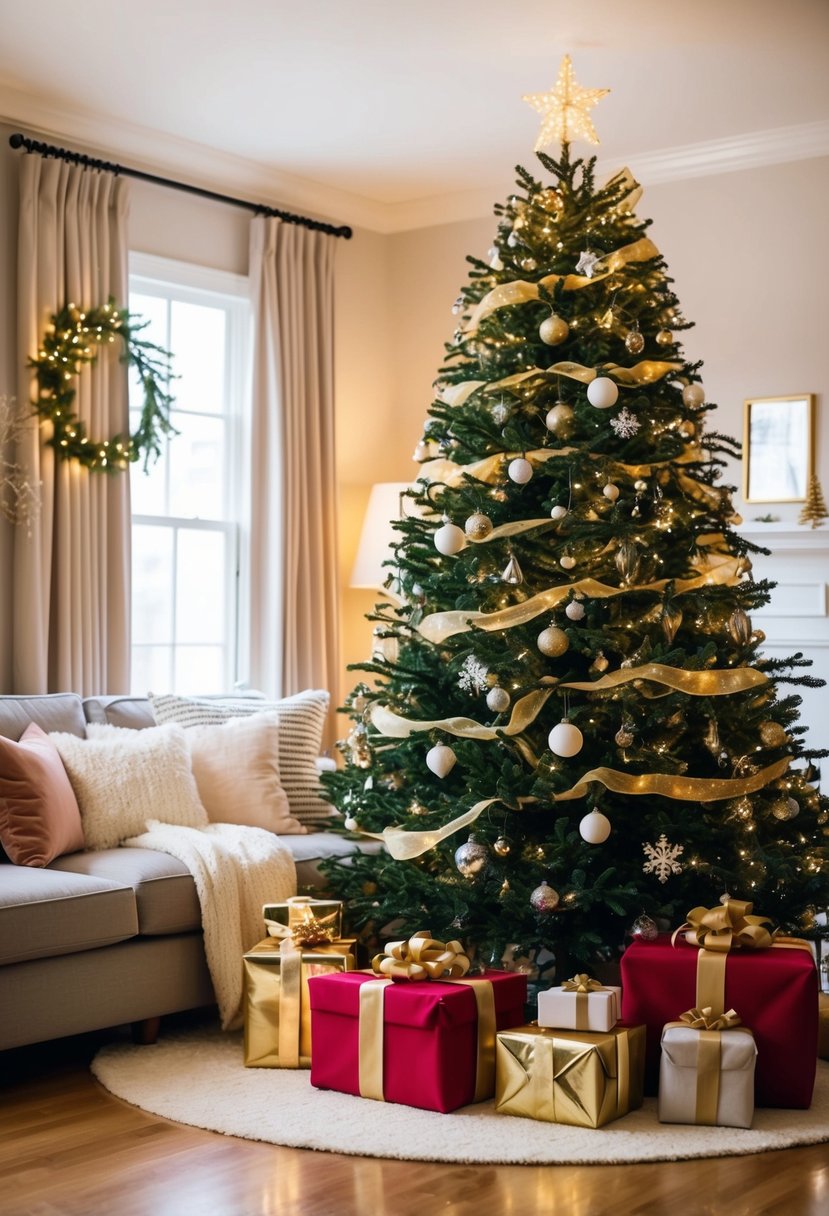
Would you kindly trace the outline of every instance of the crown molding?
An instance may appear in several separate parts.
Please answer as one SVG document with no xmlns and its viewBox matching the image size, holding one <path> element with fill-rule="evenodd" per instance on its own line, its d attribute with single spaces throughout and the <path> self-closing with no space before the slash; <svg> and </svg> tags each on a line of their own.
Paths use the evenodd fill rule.
<svg viewBox="0 0 829 1216">
<path fill-rule="evenodd" d="M 140 125 L 77 110 L 71 111 L 35 95 L 0 84 L 0 120 L 54 143 L 79 144 L 77 150 L 124 163 L 147 172 L 184 178 L 194 185 L 308 213 L 313 217 L 387 234 L 457 222 L 491 218 L 494 202 L 509 192 L 511 177 L 506 183 L 397 203 L 385 203 L 274 169 L 256 161 L 152 130 Z M 625 163 L 643 184 L 652 185 L 829 155 L 829 119 L 622 157 L 600 158 L 599 169 L 608 176 Z"/>
</svg>

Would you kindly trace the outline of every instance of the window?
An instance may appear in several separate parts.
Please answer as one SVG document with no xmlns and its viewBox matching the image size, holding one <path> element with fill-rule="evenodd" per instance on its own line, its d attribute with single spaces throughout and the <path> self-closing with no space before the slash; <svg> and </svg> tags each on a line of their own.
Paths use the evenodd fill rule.
<svg viewBox="0 0 829 1216">
<path fill-rule="evenodd" d="M 249 363 L 249 308 L 246 278 L 145 255 L 130 255 L 130 312 L 147 322 L 144 336 L 173 353 L 173 408 L 170 419 L 178 433 L 164 442 L 161 456 L 146 473 L 141 462 L 131 466 L 132 526 L 132 691 L 143 696 L 148 690 L 200 693 L 226 692 L 233 687 L 244 664 L 244 641 L 239 629 L 245 592 L 243 539 L 246 531 L 241 490 L 245 481 L 244 440 Z M 141 401 L 140 387 L 134 379 L 130 385 L 131 427 L 135 424 Z"/>
</svg>

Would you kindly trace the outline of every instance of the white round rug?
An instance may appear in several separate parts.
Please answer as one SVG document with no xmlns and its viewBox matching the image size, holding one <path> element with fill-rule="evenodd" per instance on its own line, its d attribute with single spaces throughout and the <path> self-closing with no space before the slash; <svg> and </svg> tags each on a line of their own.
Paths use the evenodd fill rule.
<svg viewBox="0 0 829 1216">
<path fill-rule="evenodd" d="M 819 1061 L 814 1101 L 810 1111 L 759 1109 L 749 1130 L 659 1124 L 655 1099 L 646 1099 L 642 1109 L 599 1129 L 579 1128 L 496 1114 L 493 1102 L 472 1105 L 446 1115 L 312 1088 L 307 1070 L 251 1069 L 243 1066 L 241 1034 L 223 1034 L 213 1027 L 166 1035 L 155 1045 L 112 1044 L 101 1049 L 91 1064 L 93 1074 L 114 1095 L 155 1115 L 224 1134 L 281 1145 L 365 1156 L 462 1163 L 605 1164 L 749 1154 L 829 1140 L 829 1063 Z"/>
</svg>

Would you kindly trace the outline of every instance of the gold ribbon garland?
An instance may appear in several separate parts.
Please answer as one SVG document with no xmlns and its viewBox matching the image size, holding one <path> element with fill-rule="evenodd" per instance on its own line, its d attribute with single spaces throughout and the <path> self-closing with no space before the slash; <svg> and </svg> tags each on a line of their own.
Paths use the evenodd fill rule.
<svg viewBox="0 0 829 1216">
<path fill-rule="evenodd" d="M 537 300 L 541 286 L 552 292 L 557 283 L 563 282 L 564 290 L 571 291 L 580 290 L 601 281 L 630 262 L 643 262 L 659 256 L 659 250 L 651 240 L 645 237 L 602 257 L 601 262 L 607 268 L 595 273 L 590 277 L 577 274 L 552 274 L 545 276 L 537 283 L 519 280 L 497 286 L 484 296 L 475 308 L 464 328 L 465 335 L 472 335 L 483 320 L 493 312 L 501 308 Z"/>
<path fill-rule="evenodd" d="M 433 938 L 429 931 L 418 931 L 407 940 L 388 944 L 383 954 L 375 956 L 372 961 L 373 972 L 381 972 L 381 978 L 370 980 L 360 986 L 358 1038 L 359 1045 L 358 1080 L 360 1096 L 385 1102 L 383 1068 L 384 1040 L 384 1009 L 386 989 L 394 982 L 426 980 L 467 986 L 473 991 L 477 1013 L 476 1042 L 476 1070 L 473 1102 L 483 1101 L 494 1092 L 494 1052 L 496 1029 L 496 1017 L 492 982 L 482 979 L 468 980 L 461 978 L 472 964 L 458 941 L 445 943 Z"/>
</svg>

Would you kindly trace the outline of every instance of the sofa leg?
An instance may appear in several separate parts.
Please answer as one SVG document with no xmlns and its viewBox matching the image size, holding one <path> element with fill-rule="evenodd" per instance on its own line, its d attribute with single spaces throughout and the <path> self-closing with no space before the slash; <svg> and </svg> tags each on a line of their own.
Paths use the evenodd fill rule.
<svg viewBox="0 0 829 1216">
<path fill-rule="evenodd" d="M 149 1045 L 154 1044 L 157 1040 L 160 1028 L 161 1020 L 160 1016 L 154 1016 L 132 1023 L 132 1039 L 135 1044 L 142 1045 Z"/>
</svg>

